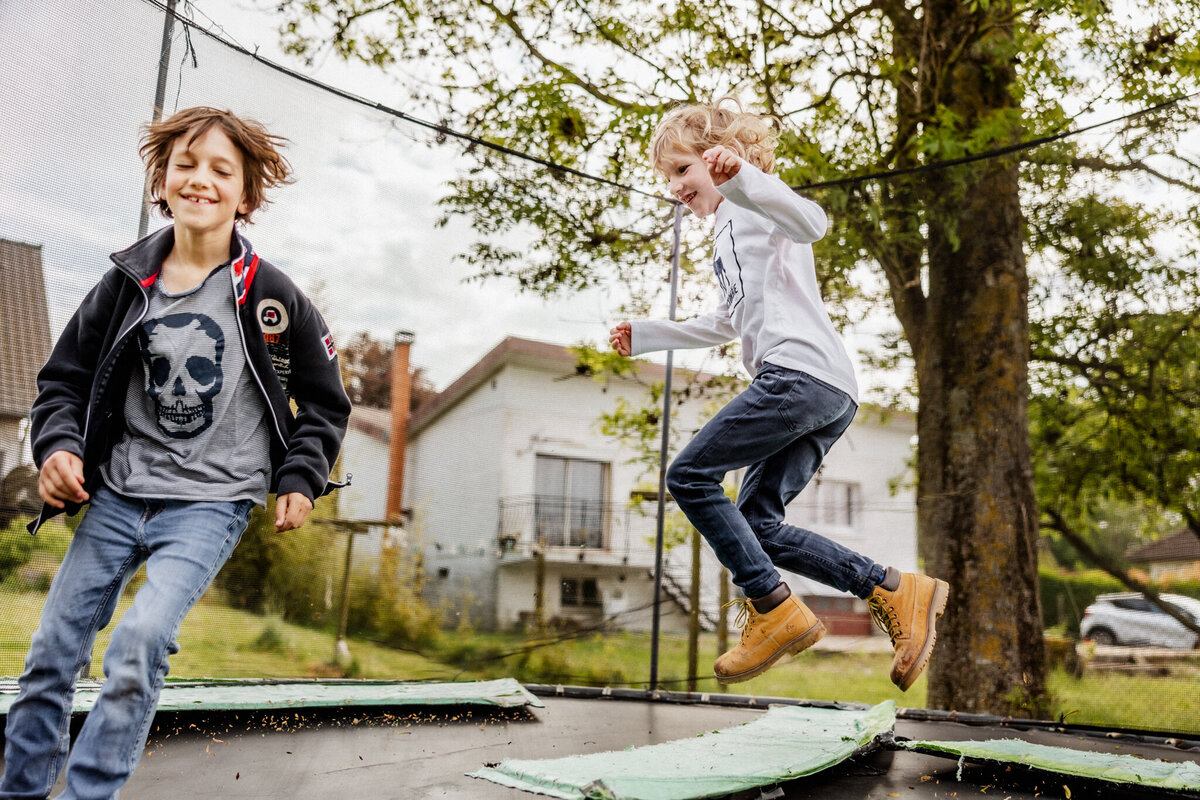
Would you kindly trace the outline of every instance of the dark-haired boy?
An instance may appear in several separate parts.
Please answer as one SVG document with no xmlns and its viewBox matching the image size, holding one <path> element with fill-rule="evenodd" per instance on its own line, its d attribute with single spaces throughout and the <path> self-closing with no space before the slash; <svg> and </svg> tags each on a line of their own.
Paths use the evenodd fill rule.
<svg viewBox="0 0 1200 800">
<path fill-rule="evenodd" d="M 45 504 L 31 531 L 53 515 L 89 504 L 51 586 L 7 720 L 4 775 L 0 781 L 0 799 L 46 798 L 65 763 L 68 783 L 61 799 L 98 800 L 114 799 L 140 759 L 181 622 L 233 551 L 253 509 L 275 491 L 278 532 L 302 526 L 317 498 L 337 487 L 328 480 L 346 428 L 350 404 L 340 381 L 336 352 L 322 316 L 282 272 L 260 259 L 234 225 L 265 204 L 264 190 L 288 182 L 291 167 L 277 149 L 283 140 L 225 110 L 190 108 L 147 127 L 141 149 L 148 171 L 152 200 L 174 223 L 112 256 L 114 266 L 89 293 L 67 326 L 38 378 L 39 393 L 31 412 L 33 452 L 39 467 L 39 492 Z M 68 758 L 70 712 L 76 677 L 89 658 L 97 631 L 109 623 L 124 586 L 144 562 L 147 580 L 113 632 L 104 660 L 105 682 Z"/>
</svg>

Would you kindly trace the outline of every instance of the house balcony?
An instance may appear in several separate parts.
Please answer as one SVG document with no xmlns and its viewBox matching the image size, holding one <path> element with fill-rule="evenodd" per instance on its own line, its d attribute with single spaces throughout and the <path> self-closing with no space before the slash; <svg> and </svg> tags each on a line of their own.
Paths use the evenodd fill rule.
<svg viewBox="0 0 1200 800">
<path fill-rule="evenodd" d="M 501 557 L 510 561 L 529 560 L 541 553 L 550 562 L 584 562 L 598 564 L 644 566 L 653 562 L 653 544 L 656 528 L 654 507 L 636 508 L 623 503 L 612 503 L 535 495 L 523 495 L 500 498 L 497 543 Z"/>
</svg>

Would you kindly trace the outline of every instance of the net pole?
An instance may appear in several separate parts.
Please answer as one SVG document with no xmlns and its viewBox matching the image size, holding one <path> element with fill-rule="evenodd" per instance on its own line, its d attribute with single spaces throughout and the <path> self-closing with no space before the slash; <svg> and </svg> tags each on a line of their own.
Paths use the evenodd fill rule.
<svg viewBox="0 0 1200 800">
<path fill-rule="evenodd" d="M 666 486 L 665 481 L 670 429 L 671 389 L 673 366 L 673 350 L 668 350 L 667 355 L 664 386 L 657 508 L 655 551 L 654 590 L 651 640 L 650 691 L 658 690 L 658 664 L 660 629 Z M 677 293 L 680 251 L 681 226 L 683 206 L 677 202 L 674 207 L 673 236 L 671 258 L 669 320 L 675 321 Z"/>
<path fill-rule="evenodd" d="M 156 123 L 161 120 L 164 103 L 174 25 L 176 15 L 175 10 L 178 0 L 167 0 L 167 5 L 164 21 L 157 75 L 157 79 L 152 120 Z M 138 240 L 142 239 L 147 234 L 148 224 L 149 187 L 145 186 L 139 216 Z"/>
</svg>

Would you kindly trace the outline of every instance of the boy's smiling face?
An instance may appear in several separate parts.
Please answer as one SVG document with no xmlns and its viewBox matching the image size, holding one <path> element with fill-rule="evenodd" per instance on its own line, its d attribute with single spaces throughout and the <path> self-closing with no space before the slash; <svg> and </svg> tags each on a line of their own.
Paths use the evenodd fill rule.
<svg viewBox="0 0 1200 800">
<path fill-rule="evenodd" d="M 165 175 L 162 195 L 171 210 L 176 226 L 182 226 L 194 234 L 220 232 L 222 228 L 230 229 L 238 214 L 245 214 L 250 210 L 244 198 L 244 163 L 242 154 L 223 130 L 214 125 L 195 139 L 191 132 L 178 138 L 172 146 Z"/>
<path fill-rule="evenodd" d="M 701 218 L 711 215 L 724 198 L 716 189 L 709 174 L 708 168 L 698 153 L 685 150 L 671 150 L 663 154 L 656 167 L 667 179 L 670 193 L 688 207 L 694 215 Z"/>
</svg>

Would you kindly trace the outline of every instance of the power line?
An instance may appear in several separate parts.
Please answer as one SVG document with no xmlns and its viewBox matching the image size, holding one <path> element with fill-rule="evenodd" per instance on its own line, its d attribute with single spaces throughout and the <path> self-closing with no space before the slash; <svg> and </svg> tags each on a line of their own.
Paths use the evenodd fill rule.
<svg viewBox="0 0 1200 800">
<path fill-rule="evenodd" d="M 996 158 L 1056 141 L 1119 122 L 1150 114 L 1200 95 L 1200 90 L 1191 93 L 1166 100 L 1149 107 L 1087 126 L 1050 135 L 979 153 L 913 167 L 884 171 L 821 182 L 792 186 L 795 191 L 827 188 L 901 176 L 920 172 L 938 170 L 986 159 Z"/>
</svg>

